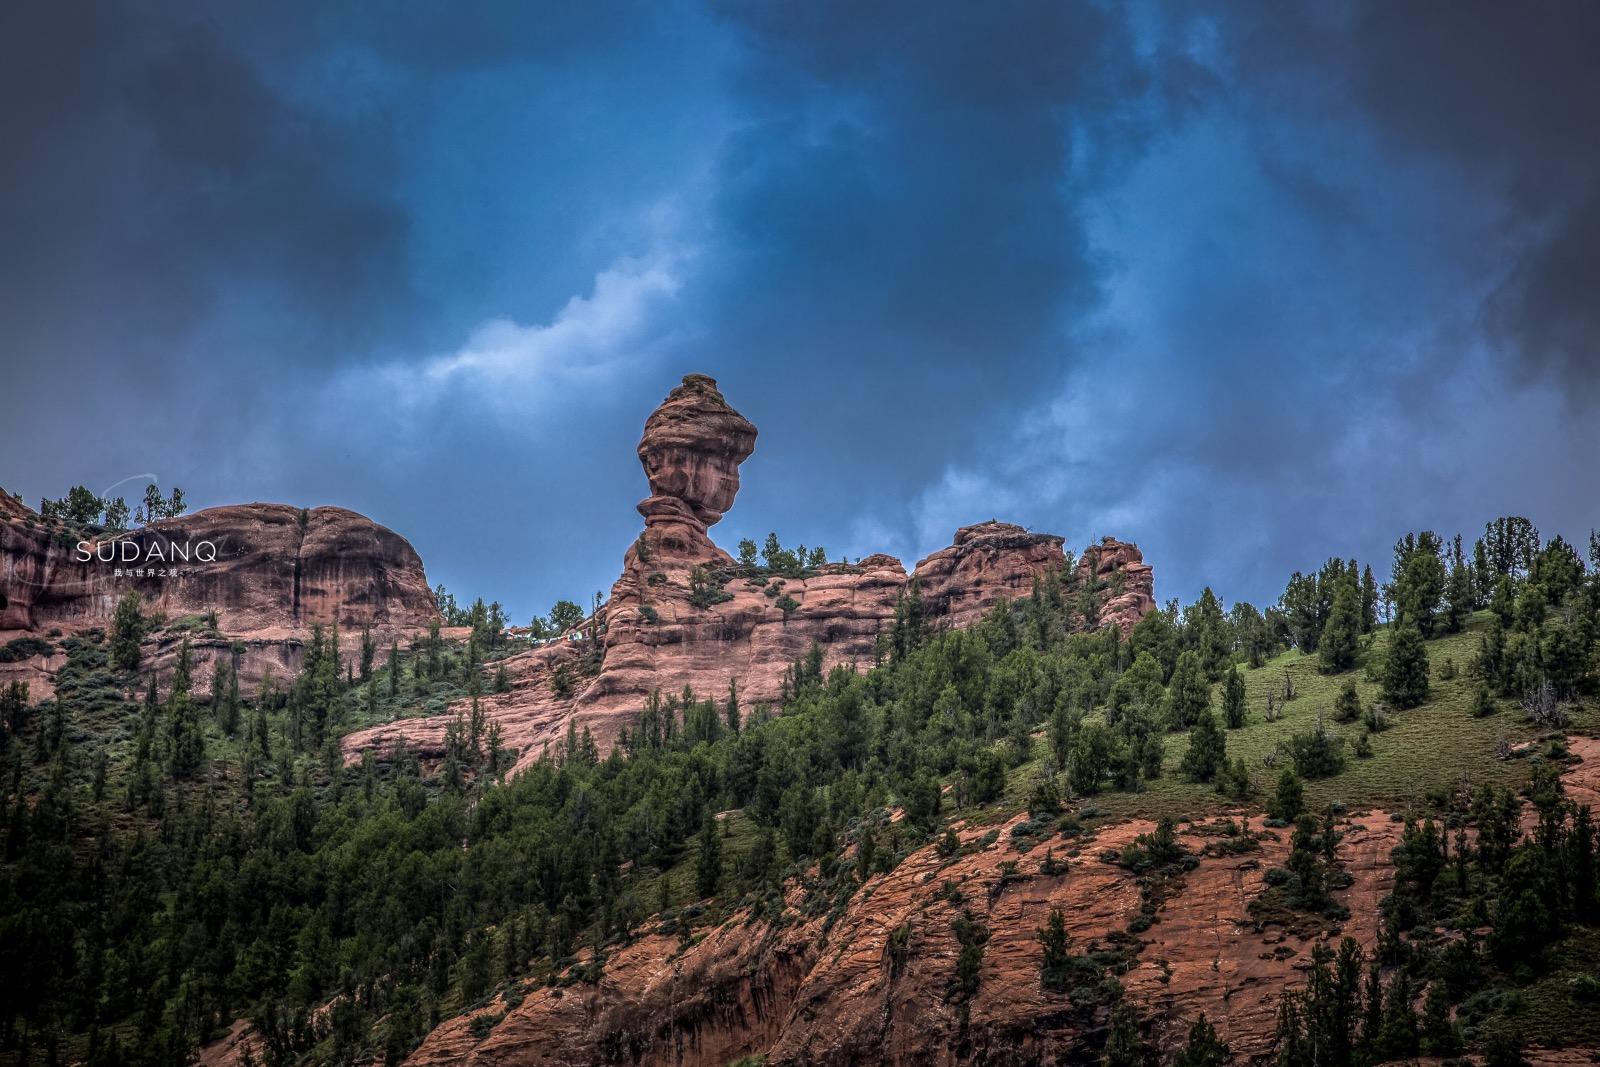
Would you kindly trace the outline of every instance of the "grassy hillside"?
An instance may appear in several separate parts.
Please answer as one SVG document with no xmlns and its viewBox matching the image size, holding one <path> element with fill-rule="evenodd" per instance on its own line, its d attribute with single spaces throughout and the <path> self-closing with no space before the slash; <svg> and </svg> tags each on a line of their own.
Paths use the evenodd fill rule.
<svg viewBox="0 0 1600 1067">
<path fill-rule="evenodd" d="M 1352 808 L 1374 806 L 1404 812 L 1430 808 L 1429 795 L 1456 788 L 1465 780 L 1474 786 L 1484 783 L 1516 787 L 1528 780 L 1527 762 L 1495 758 L 1498 738 L 1515 744 L 1536 738 L 1540 733 L 1513 702 L 1499 701 L 1500 713 L 1476 719 L 1470 710 L 1475 681 L 1467 672 L 1489 615 L 1480 611 L 1464 631 L 1427 642 L 1431 678 L 1429 699 L 1418 708 L 1387 712 L 1390 728 L 1372 736 L 1373 756 L 1365 759 L 1348 758 L 1342 774 L 1306 783 L 1307 802 L 1316 808 L 1337 800 Z M 1336 676 L 1321 673 L 1319 657 L 1290 650 L 1254 670 L 1243 670 L 1249 713 L 1246 727 L 1227 732 L 1228 755 L 1245 758 L 1258 793 L 1270 791 L 1287 759 L 1268 769 L 1262 759 L 1316 722 L 1318 715 L 1347 741 L 1347 757 L 1361 726 L 1334 722 L 1334 700 L 1346 681 L 1354 681 L 1365 707 L 1381 701 L 1379 683 L 1368 679 L 1364 665 Z M 1209 787 L 1185 781 L 1177 770 L 1189 742 L 1186 734 L 1167 735 L 1164 775 L 1138 794 L 1109 794 L 1095 803 L 1119 815 L 1195 814 L 1232 804 Z M 1282 694 L 1285 678 L 1291 679 L 1296 696 L 1281 707 L 1281 717 L 1270 723 L 1264 717 L 1268 694 Z M 1585 733 L 1600 728 L 1600 715 L 1589 702 L 1576 714 L 1572 730 Z M 1373 634 L 1363 657 L 1380 663 L 1390 637 L 1386 630 Z M 1443 679 L 1447 660 L 1455 666 L 1455 678 Z M 1220 685 L 1213 694 L 1214 707 L 1221 701 Z"/>
</svg>

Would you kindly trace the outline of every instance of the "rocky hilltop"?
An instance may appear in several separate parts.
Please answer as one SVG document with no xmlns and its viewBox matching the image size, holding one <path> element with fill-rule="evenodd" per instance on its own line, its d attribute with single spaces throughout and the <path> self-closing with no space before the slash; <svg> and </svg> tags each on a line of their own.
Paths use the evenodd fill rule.
<svg viewBox="0 0 1600 1067">
<path fill-rule="evenodd" d="M 438 617 L 420 557 L 403 537 L 355 512 L 335 507 L 302 509 L 282 504 L 259 503 L 211 508 L 118 534 L 88 535 L 46 522 L 11 496 L 0 491 L 0 641 L 58 630 L 66 634 L 108 624 L 120 596 L 132 591 L 141 594 L 146 615 L 174 619 L 215 614 L 215 629 L 198 630 L 190 641 L 201 666 L 223 655 L 234 656 L 243 683 L 252 686 L 269 666 L 281 677 L 297 669 L 302 642 L 313 625 L 340 626 L 352 640 L 363 626 L 394 635 L 416 632 Z M 0 666 L 35 685 L 35 697 L 49 691 L 48 657 Z M 149 640 L 148 659 L 160 667 L 179 639 L 156 632 Z"/>
<path fill-rule="evenodd" d="M 781 576 L 740 566 L 710 539 L 709 530 L 733 505 L 739 486 L 739 467 L 754 451 L 758 430 L 729 404 L 711 377 L 691 373 L 648 418 L 637 450 L 652 494 L 638 505 L 645 527 L 624 555 L 623 569 L 596 624 L 601 654 L 585 658 L 574 641 L 559 641 L 505 660 L 512 692 L 482 700 L 487 717 L 500 724 L 502 741 L 529 763 L 574 720 L 605 749 L 631 724 L 653 692 L 676 693 L 687 685 L 697 694 L 722 697 L 734 683 L 745 705 L 780 701 L 785 671 L 815 643 L 822 647 L 825 669 L 841 663 L 868 667 L 902 597 L 915 592 L 933 625 L 966 626 L 1004 599 L 1024 596 L 1052 572 L 1077 589 L 1087 588 L 1092 608 L 1084 626 L 1116 625 L 1127 631 L 1154 606 L 1151 571 L 1134 545 L 1106 537 L 1069 569 L 1061 537 L 993 521 L 962 528 L 951 545 L 921 560 L 910 572 L 893 556 L 874 554 L 853 563 L 831 563 Z M 399 744 L 424 757 L 442 753 L 448 716 L 398 721 L 346 737 L 347 759 L 371 748 L 386 754 Z"/>
</svg>

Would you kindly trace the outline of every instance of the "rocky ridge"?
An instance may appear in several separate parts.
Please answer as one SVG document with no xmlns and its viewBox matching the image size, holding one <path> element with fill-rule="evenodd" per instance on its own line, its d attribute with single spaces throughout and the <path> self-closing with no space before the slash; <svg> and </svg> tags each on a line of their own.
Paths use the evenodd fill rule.
<svg viewBox="0 0 1600 1067">
<path fill-rule="evenodd" d="M 1299 985 L 1310 947 L 1275 928 L 1257 929 L 1245 913 L 1269 869 L 1288 856 L 1288 831 L 1268 832 L 1258 853 L 1219 857 L 1203 854 L 1209 837 L 1182 833 L 1179 840 L 1200 860 L 1148 930 L 1136 936 L 1126 932 L 1141 910 L 1141 887 L 1134 873 L 1103 858 L 1153 827 L 1145 820 L 1108 826 L 1065 857 L 1058 846 L 1059 874 L 1040 874 L 1042 846 L 1022 856 L 1007 847 L 1024 813 L 1002 826 L 960 829 L 965 854 L 946 862 L 932 845 L 915 852 L 890 873 L 870 878 L 831 926 L 823 915 L 776 925 L 742 914 L 684 948 L 676 936 L 652 932 L 609 954 L 599 984 L 529 987 L 517 1008 L 495 1005 L 442 1024 L 407 1061 L 411 1065 L 631 1063 L 718 1067 L 744 1055 L 764 1054 L 770 1064 L 1092 1063 L 1109 1017 L 1109 1003 L 1080 1008 L 1041 985 L 1036 933 L 1053 907 L 1062 907 L 1073 953 L 1123 946 L 1138 950 L 1120 984 L 1145 1012 L 1167 1020 L 1157 1035 L 1164 1045 L 1176 1044 L 1201 1010 L 1243 1058 L 1269 1051 L 1279 998 Z M 1355 882 L 1344 894 L 1353 916 L 1342 930 L 1371 950 L 1377 935 L 1377 903 L 1393 884 L 1389 856 L 1402 827 L 1378 813 L 1353 820 L 1340 853 Z M 953 924 L 964 912 L 988 929 L 978 988 L 964 1019 L 946 994 L 960 948 Z M 504 1014 L 482 1038 L 472 1034 L 472 1016 Z"/>
<path fill-rule="evenodd" d="M 739 486 L 739 466 L 754 450 L 758 430 L 729 404 L 710 377 L 691 373 L 648 418 L 637 450 L 652 494 L 638 505 L 645 528 L 624 555 L 623 568 L 602 611 L 599 666 L 586 674 L 574 641 L 561 640 L 504 660 L 512 691 L 482 698 L 482 707 L 524 767 L 564 734 L 569 719 L 590 731 L 603 751 L 629 726 L 654 691 L 674 695 L 688 685 L 698 696 L 723 698 L 734 683 L 745 706 L 780 701 L 785 671 L 815 643 L 822 646 L 825 670 L 839 664 L 869 665 L 902 597 L 915 588 L 931 624 L 965 627 L 1003 599 L 1022 597 L 1054 571 L 1073 583 L 1091 583 L 1096 617 L 1084 625 L 1117 624 L 1125 633 L 1154 606 L 1151 571 L 1135 545 L 1109 538 L 1089 548 L 1069 573 L 1062 538 L 994 520 L 962 528 L 951 545 L 919 561 L 909 573 L 895 557 L 876 553 L 853 563 L 831 563 L 785 576 L 748 571 L 711 540 L 709 530 L 733 504 Z M 399 721 L 349 735 L 344 741 L 346 758 L 354 762 L 365 749 L 387 754 L 400 745 L 425 758 L 442 754 L 449 716 Z M 558 670 L 575 682 L 568 693 L 552 683 Z"/>
<path fill-rule="evenodd" d="M 963 851 L 947 861 L 932 844 L 913 853 L 889 873 L 870 877 L 836 918 L 806 914 L 803 892 L 790 883 L 785 917 L 778 923 L 742 912 L 686 944 L 669 930 L 654 928 L 608 954 L 598 983 L 526 983 L 515 1007 L 500 1000 L 441 1024 L 406 1061 L 414 1067 L 588 1063 L 714 1067 L 751 1054 L 777 1065 L 1065 1064 L 1095 1062 L 1109 1016 L 1108 1002 L 1079 1005 L 1041 985 L 1039 930 L 1053 906 L 1063 909 L 1072 954 L 1118 947 L 1129 954 L 1121 991 L 1154 1021 L 1153 1036 L 1165 1050 L 1181 1046 L 1190 1023 L 1203 1011 L 1241 1063 L 1270 1057 L 1280 999 L 1302 985 L 1314 941 L 1352 936 L 1370 953 L 1377 940 L 1380 902 L 1393 886 L 1392 852 L 1404 829 L 1383 810 L 1352 815 L 1342 826 L 1338 855 L 1353 884 L 1335 893 L 1351 916 L 1304 937 L 1250 917 L 1247 905 L 1264 889 L 1266 872 L 1287 859 L 1290 831 L 1265 829 L 1257 810 L 1235 816 L 1258 832 L 1259 850 L 1234 854 L 1218 847 L 1221 820 L 1180 829 L 1179 839 L 1194 861 L 1164 895 L 1148 928 L 1138 929 L 1144 895 L 1138 877 L 1110 857 L 1153 824 L 1141 819 L 1109 825 L 1082 840 L 1053 842 L 1058 871 L 1042 871 L 1042 844 L 1022 854 L 1009 846 L 1026 813 L 998 826 L 958 826 Z M 988 929 L 976 994 L 963 1013 L 947 994 L 960 947 L 953 922 L 963 911 Z M 1572 738 L 1576 762 L 1563 774 L 1570 796 L 1591 796 L 1600 778 L 1600 738 Z M 1529 1060 L 1542 1064 L 1589 1062 L 1590 1052 L 1532 1050 Z"/>
</svg>

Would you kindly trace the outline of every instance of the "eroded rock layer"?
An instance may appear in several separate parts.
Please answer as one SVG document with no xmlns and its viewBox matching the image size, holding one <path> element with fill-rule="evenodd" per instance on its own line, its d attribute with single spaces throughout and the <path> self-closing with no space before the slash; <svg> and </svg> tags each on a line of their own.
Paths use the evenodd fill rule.
<svg viewBox="0 0 1600 1067">
<path fill-rule="evenodd" d="M 999 828 L 960 829 L 963 853 L 947 861 L 930 845 L 859 888 L 838 918 L 789 916 L 777 925 L 741 914 L 688 944 L 653 932 L 609 953 L 598 984 L 528 985 L 517 1008 L 501 1004 L 451 1020 L 433 1032 L 407 1063 L 476 1065 L 590 1063 L 707 1067 L 758 1054 L 770 1065 L 1070 1064 L 1096 1062 L 1109 1015 L 1107 1002 L 1080 1004 L 1041 985 L 1039 931 L 1054 906 L 1062 909 L 1072 954 L 1116 947 L 1132 957 L 1118 984 L 1153 1024 L 1152 1037 L 1169 1052 L 1183 1043 L 1189 1024 L 1203 1012 L 1240 1062 L 1261 1062 L 1272 1055 L 1278 1007 L 1286 993 L 1302 987 L 1315 943 L 1351 936 L 1370 954 L 1377 941 L 1381 901 L 1394 887 L 1393 854 L 1405 827 L 1383 810 L 1357 814 L 1342 823 L 1337 855 L 1352 884 L 1334 893 L 1350 917 L 1296 934 L 1250 916 L 1249 905 L 1264 890 L 1267 871 L 1288 859 L 1290 831 L 1264 829 L 1259 810 L 1238 820 L 1257 829 L 1259 849 L 1238 853 L 1216 847 L 1221 821 L 1192 827 L 1178 837 L 1195 862 L 1165 893 L 1148 928 L 1138 921 L 1145 900 L 1138 878 L 1111 858 L 1152 824 L 1140 820 L 1111 825 L 1079 844 L 1056 842 L 1057 873 L 1041 871 L 1043 846 L 1015 852 L 1010 831 L 1025 815 Z M 960 947 L 954 923 L 963 914 L 988 929 L 976 992 L 965 1012 L 948 996 Z M 1575 762 L 1563 774 L 1569 797 L 1592 796 L 1600 760 L 1600 739 L 1572 738 Z M 1542 1064 L 1590 1062 L 1593 1052 L 1534 1050 L 1529 1060 Z"/>
<path fill-rule="evenodd" d="M 698 696 L 724 699 L 733 683 L 745 705 L 780 701 L 785 671 L 816 642 L 823 650 L 825 669 L 839 664 L 872 665 L 879 636 L 893 621 L 897 604 L 914 582 L 932 625 L 961 627 L 975 622 L 1000 600 L 1025 596 L 1050 572 L 1092 586 L 1097 611 L 1084 625 L 1116 624 L 1126 632 L 1154 606 L 1151 571 L 1136 546 L 1109 538 L 1091 547 L 1069 575 L 1062 538 L 995 520 L 962 528 L 951 545 L 918 562 L 909 574 L 895 557 L 876 553 L 853 563 L 832 563 L 783 577 L 743 568 L 712 541 L 707 530 L 732 505 L 739 486 L 738 467 L 754 450 L 756 429 L 728 404 L 710 377 L 689 374 L 649 418 L 638 451 L 652 494 L 638 505 L 645 527 L 628 551 L 603 613 L 603 647 L 597 665 L 564 696 L 548 684 L 559 662 L 578 666 L 568 642 L 560 641 L 507 660 L 513 690 L 484 703 L 487 716 L 500 723 L 503 743 L 520 752 L 523 767 L 563 735 L 569 715 L 605 749 L 632 723 L 653 692 L 676 694 L 688 685 Z M 352 735 L 345 740 L 347 759 L 367 749 L 390 752 L 399 744 L 424 757 L 442 753 L 448 716 L 400 721 Z"/>
<path fill-rule="evenodd" d="M 0 518 L 0 640 L 58 630 L 67 633 L 108 625 L 120 596 L 138 591 L 146 616 L 215 615 L 215 636 L 190 639 L 199 667 L 227 655 L 238 665 L 242 682 L 250 687 L 270 668 L 282 679 L 297 669 L 304 640 L 313 624 L 341 627 L 349 641 L 367 626 L 387 637 L 415 633 L 438 616 L 420 558 L 405 538 L 355 512 L 331 506 L 303 510 L 288 505 L 259 503 L 212 508 L 80 544 L 77 535 L 46 523 L 10 496 L 0 493 L 11 504 Z M 10 664 L 11 674 L 30 681 L 36 697 L 48 692 L 50 661 Z M 179 638 L 157 634 L 150 639 L 146 657 L 160 669 L 175 651 Z"/>
<path fill-rule="evenodd" d="M 1303 986 L 1314 945 L 1348 935 L 1373 952 L 1382 900 L 1395 883 L 1392 853 L 1405 828 L 1385 811 L 1358 812 L 1341 823 L 1337 857 L 1352 883 L 1333 892 L 1350 917 L 1292 932 L 1252 917 L 1248 907 L 1266 886 L 1266 872 L 1288 858 L 1290 830 L 1267 828 L 1258 809 L 1231 816 L 1254 833 L 1259 849 L 1242 852 L 1217 847 L 1228 832 L 1222 818 L 1180 829 L 1179 838 L 1194 863 L 1164 889 L 1149 926 L 1139 921 L 1146 899 L 1138 878 L 1112 858 L 1151 823 L 1134 821 L 1108 825 L 1089 836 L 1016 851 L 1011 831 L 1025 816 L 996 827 L 955 827 L 964 848 L 949 860 L 929 845 L 856 889 L 841 913 L 807 915 L 805 890 L 788 882 L 784 916 L 777 923 L 742 912 L 688 940 L 653 924 L 626 944 L 609 946 L 598 982 L 525 980 L 509 986 L 490 1003 L 441 1023 L 406 1062 L 414 1067 L 598 1064 L 637 1067 L 722 1067 L 745 1056 L 761 1056 L 770 1067 L 851 1065 L 1096 1064 L 1109 1016 L 1105 997 L 1074 1005 L 1071 994 L 1044 989 L 1037 932 L 1054 906 L 1062 909 L 1072 955 L 1116 947 L 1128 963 L 1116 983 L 1151 1024 L 1150 1035 L 1169 1054 L 1183 1043 L 1189 1025 L 1203 1011 L 1239 1062 L 1272 1062 L 1277 1009 L 1284 995 Z M 988 930 L 975 993 L 965 1013 L 949 996 L 959 950 L 954 920 L 964 912 Z M 1562 772 L 1567 796 L 1582 801 L 1600 794 L 1600 738 L 1572 737 L 1573 762 Z M 238 1067 L 252 1035 L 242 1020 L 227 1037 L 202 1050 L 202 1063 Z M 1594 1049 L 1529 1049 L 1528 1062 L 1548 1067 L 1596 1062 Z"/>
<path fill-rule="evenodd" d="M 1288 831 L 1268 832 L 1258 853 L 1207 855 L 1208 836 L 1185 834 L 1179 838 L 1199 859 L 1141 934 L 1128 933 L 1144 903 L 1136 876 L 1104 858 L 1152 827 L 1141 820 L 1108 827 L 1067 857 L 1058 848 L 1059 873 L 1041 874 L 1042 847 L 1022 856 L 1008 847 L 1017 817 L 990 840 L 986 828 L 960 831 L 968 853 L 946 862 L 931 845 L 913 854 L 890 873 L 869 879 L 837 919 L 791 917 L 784 925 L 738 916 L 685 947 L 676 937 L 650 933 L 608 954 L 600 983 L 528 988 L 519 1006 L 507 1012 L 503 1004 L 475 1014 L 505 1016 L 478 1038 L 467 1015 L 440 1026 L 410 1058 L 411 1065 L 618 1063 L 721 1066 L 743 1055 L 764 1054 L 769 1064 L 1093 1063 L 1108 1018 L 1109 1002 L 1076 1007 L 1068 995 L 1041 986 L 1037 933 L 1054 907 L 1062 908 L 1074 954 L 1120 947 L 1133 956 L 1120 981 L 1127 996 L 1160 1020 L 1156 1038 L 1170 1048 L 1202 1010 L 1242 1058 L 1269 1052 L 1280 997 L 1301 984 L 1311 943 L 1252 922 L 1245 909 L 1262 888 L 1265 871 L 1288 856 Z M 1341 930 L 1371 950 L 1377 935 L 1377 903 L 1393 884 L 1389 855 L 1403 829 L 1381 812 L 1353 819 L 1339 853 L 1355 884 L 1341 893 L 1352 914 Z M 963 914 L 989 930 L 976 994 L 963 1012 L 948 994 L 960 948 L 955 923 Z"/>
</svg>

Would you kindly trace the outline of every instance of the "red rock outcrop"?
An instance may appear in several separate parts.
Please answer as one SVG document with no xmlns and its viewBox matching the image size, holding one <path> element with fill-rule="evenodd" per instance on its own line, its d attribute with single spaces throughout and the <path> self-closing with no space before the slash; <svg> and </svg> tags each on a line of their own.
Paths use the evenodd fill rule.
<svg viewBox="0 0 1600 1067">
<path fill-rule="evenodd" d="M 960 529 L 952 545 L 921 560 L 909 575 L 899 560 L 884 554 L 807 569 L 798 577 L 776 577 L 745 570 L 711 540 L 708 530 L 732 505 L 739 486 L 738 466 L 753 452 L 757 430 L 725 400 L 710 377 L 689 374 L 648 419 L 637 450 L 652 492 L 638 507 L 646 527 L 625 553 L 623 569 L 603 610 L 604 636 L 598 671 L 580 678 L 574 695 L 559 697 L 547 684 L 557 660 L 575 661 L 567 642 L 558 642 L 506 660 L 513 691 L 485 703 L 485 713 L 500 724 L 502 741 L 521 753 L 520 769 L 563 734 L 570 715 L 607 749 L 656 691 L 674 695 L 689 685 L 697 695 L 723 698 L 733 682 L 746 705 L 780 701 L 785 671 L 815 642 L 823 648 L 825 670 L 842 663 L 871 666 L 879 636 L 893 620 L 897 603 L 915 580 L 928 619 L 936 626 L 969 626 L 1002 599 L 1024 597 L 1045 575 L 1058 571 L 1069 584 L 1093 573 L 1100 592 L 1100 620 L 1129 630 L 1153 605 L 1150 570 L 1134 545 L 1108 539 L 1090 549 L 1076 571 L 1068 573 L 1062 538 L 994 520 Z M 441 754 L 449 716 L 403 720 L 351 735 L 343 742 L 350 761 L 368 748 L 386 754 L 400 743 L 423 757 Z"/>
<path fill-rule="evenodd" d="M 1117 625 L 1125 635 L 1147 614 L 1155 608 L 1152 567 L 1143 562 L 1142 553 L 1136 545 L 1105 536 L 1099 544 L 1088 546 L 1079 562 L 1076 571 L 1079 581 L 1091 580 L 1104 589 L 1104 597 L 1099 606 L 1098 622 L 1103 625 Z"/>
<path fill-rule="evenodd" d="M 14 497 L 0 486 L 0 522 L 15 519 L 25 519 L 34 514 L 19 497 Z"/>
<path fill-rule="evenodd" d="M 313 624 L 343 627 L 346 639 L 355 640 L 361 627 L 370 627 L 387 637 L 417 632 L 438 616 L 420 558 L 405 538 L 355 512 L 331 506 L 303 510 L 288 505 L 256 503 L 213 508 L 80 543 L 64 526 L 48 524 L 26 507 L 9 507 L 0 525 L 0 640 L 58 629 L 67 633 L 107 625 L 121 596 L 133 590 L 141 594 L 146 614 L 176 618 L 215 613 L 218 638 L 195 637 L 191 643 L 200 668 L 223 656 L 234 657 L 244 683 L 252 686 L 269 666 L 282 678 L 298 668 L 303 641 Z M 178 637 L 152 636 L 148 656 L 159 667 L 176 648 Z M 33 685 L 49 684 L 34 671 Z M 24 663 L 13 671 L 41 667 Z"/>
<path fill-rule="evenodd" d="M 1131 871 L 1101 858 L 1152 827 L 1142 820 L 1106 827 L 1069 856 L 1067 842 L 1053 842 L 1060 873 L 1041 873 L 1042 846 L 1022 855 L 1008 848 L 1019 815 L 985 845 L 988 827 L 959 832 L 970 851 L 948 862 L 930 845 L 859 889 L 836 921 L 790 914 L 777 926 L 741 914 L 685 948 L 676 938 L 649 934 L 609 954 L 599 984 L 528 988 L 521 1003 L 505 1014 L 481 1039 L 472 1035 L 469 1017 L 453 1020 L 436 1030 L 407 1062 L 415 1065 L 611 1063 L 721 1065 L 743 1055 L 764 1054 L 771 1065 L 1015 1063 L 1089 1063 L 1108 1017 L 1106 1007 L 1075 1008 L 1067 995 L 1042 988 L 1037 933 L 1053 907 L 1062 908 L 1073 953 L 1122 946 L 1137 953 L 1121 981 L 1127 995 L 1158 1020 L 1157 1037 L 1167 1047 L 1182 1042 L 1188 1024 L 1202 1010 L 1242 1058 L 1269 1051 L 1280 997 L 1301 983 L 1311 944 L 1271 926 L 1260 930 L 1245 909 L 1263 887 L 1265 871 L 1288 855 L 1288 831 L 1267 834 L 1258 853 L 1204 855 L 1207 838 L 1192 832 L 1179 837 L 1199 858 L 1142 934 L 1126 932 L 1142 908 L 1141 886 Z M 1355 882 L 1342 894 L 1352 913 L 1343 930 L 1370 950 L 1377 936 L 1377 903 L 1393 883 L 1389 856 L 1402 828 L 1380 812 L 1351 821 L 1340 853 Z M 960 948 L 953 923 L 964 911 L 988 929 L 978 989 L 965 1014 L 947 996 Z"/>
<path fill-rule="evenodd" d="M 1056 840 L 1021 854 L 1009 847 L 1018 817 L 999 827 L 956 827 L 964 852 L 948 862 L 927 846 L 858 889 L 836 919 L 804 914 L 804 890 L 790 882 L 785 913 L 776 923 L 741 912 L 687 942 L 656 928 L 608 951 L 599 982 L 553 985 L 525 980 L 513 1009 L 501 998 L 438 1026 L 407 1061 L 412 1067 L 597 1064 L 685 1067 L 721 1067 L 745 1055 L 762 1055 L 771 1067 L 847 1064 L 1091 1064 L 1107 1018 L 1105 1008 L 1074 1009 L 1067 995 L 1042 988 L 1037 931 L 1053 906 L 1063 909 L 1072 954 L 1118 945 L 1132 952 L 1131 966 L 1118 978 L 1124 994 L 1152 1021 L 1154 1038 L 1167 1050 L 1180 1046 L 1193 1019 L 1203 1011 L 1241 1063 L 1271 1055 L 1278 1003 L 1286 992 L 1301 987 L 1315 940 L 1352 936 L 1370 952 L 1377 936 L 1379 903 L 1394 885 L 1391 853 L 1404 829 L 1382 811 L 1354 815 L 1342 825 L 1338 854 L 1353 883 L 1335 894 L 1351 917 L 1306 939 L 1251 919 L 1247 909 L 1289 850 L 1289 830 L 1262 831 L 1261 812 L 1248 813 L 1246 822 L 1261 833 L 1258 852 L 1206 851 L 1218 823 L 1180 828 L 1179 838 L 1198 860 L 1163 896 L 1151 927 L 1133 935 L 1127 931 L 1144 903 L 1135 875 L 1102 857 L 1152 828 L 1145 820 L 1112 824 L 1081 841 Z M 959 949 L 952 923 L 963 907 L 990 931 L 966 1024 L 947 996 Z M 1600 778 L 1600 739 L 1572 738 L 1576 762 L 1562 774 L 1570 797 L 1586 799 Z M 202 1062 L 234 1065 L 246 1033 L 238 1023 L 230 1035 L 202 1051 Z M 1530 1063 L 1551 1065 L 1593 1062 L 1594 1050 L 1529 1050 Z M 1062 867 L 1049 876 L 1039 868 L 1047 846 Z"/>
<path fill-rule="evenodd" d="M 930 555 L 917 564 L 912 575 L 918 581 L 925 611 L 955 627 L 964 627 L 978 621 L 1001 599 L 1013 600 L 1031 593 L 1035 580 L 1054 570 L 1065 569 L 1064 537 L 1032 533 L 1018 525 L 992 521 L 958 529 L 952 545 Z"/>
<path fill-rule="evenodd" d="M 647 420 L 637 452 L 646 473 L 653 498 L 666 498 L 684 503 L 703 526 L 714 525 L 731 506 L 739 488 L 739 467 L 753 452 L 758 430 L 726 402 L 713 378 L 690 373 Z"/>
</svg>

